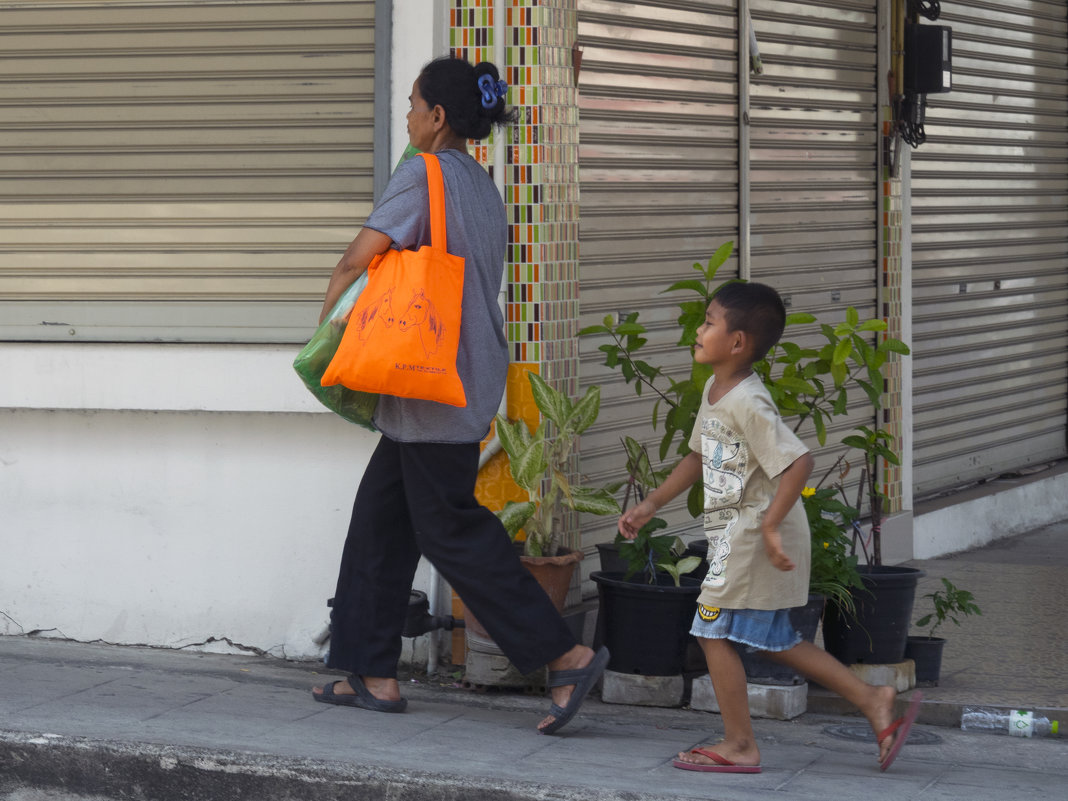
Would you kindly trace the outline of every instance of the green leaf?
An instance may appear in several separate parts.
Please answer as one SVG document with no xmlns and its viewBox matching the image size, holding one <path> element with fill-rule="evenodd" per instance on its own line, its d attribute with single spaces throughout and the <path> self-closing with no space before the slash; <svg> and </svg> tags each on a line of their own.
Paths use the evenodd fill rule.
<svg viewBox="0 0 1068 801">
<path fill-rule="evenodd" d="M 881 390 L 871 383 L 862 380 L 858 378 L 856 382 L 863 390 L 867 396 L 870 403 L 878 409 L 881 399 Z M 881 379 L 879 383 L 881 385 Z"/>
<path fill-rule="evenodd" d="M 568 404 L 566 396 L 552 388 L 542 377 L 533 371 L 528 371 L 528 377 L 535 402 L 540 411 L 560 429 L 567 416 L 568 410 Z"/>
<path fill-rule="evenodd" d="M 619 515 L 621 511 L 619 504 L 606 489 L 580 488 L 574 488 L 571 492 L 571 507 L 579 512 L 601 515 Z"/>
<path fill-rule="evenodd" d="M 856 328 L 857 332 L 874 331 L 884 331 L 888 327 L 885 321 L 880 319 L 872 319 L 860 323 Z"/>
<path fill-rule="evenodd" d="M 845 445 L 865 451 L 868 449 L 868 441 L 864 438 L 854 435 L 848 435 L 840 441 Z"/>
<path fill-rule="evenodd" d="M 849 306 L 846 311 L 846 320 L 850 327 L 855 329 L 859 322 L 859 314 L 856 308 L 852 306 Z"/>
<path fill-rule="evenodd" d="M 598 334 L 611 333 L 610 324 L 611 317 L 605 317 L 605 324 L 588 326 L 579 330 L 579 336 L 594 334 Z"/>
<path fill-rule="evenodd" d="M 528 447 L 531 439 L 531 434 L 525 423 L 521 421 L 514 423 L 509 422 L 503 415 L 499 414 L 495 416 L 497 433 L 505 452 L 511 457 L 520 453 Z"/>
<path fill-rule="evenodd" d="M 849 338 L 844 338 L 839 341 L 835 347 L 832 359 L 832 365 L 837 365 L 844 364 L 846 360 L 853 350 L 853 341 Z"/>
<path fill-rule="evenodd" d="M 831 375 L 835 388 L 842 388 L 848 377 L 848 369 L 843 361 L 838 363 L 833 363 L 830 368 Z"/>
<path fill-rule="evenodd" d="M 687 497 L 687 508 L 692 517 L 697 518 L 703 514 L 704 506 L 704 488 L 703 481 L 699 481 L 690 488 Z"/>
<path fill-rule="evenodd" d="M 879 344 L 879 348 L 903 355 L 909 355 L 911 352 L 910 348 L 903 342 L 896 339 L 888 338 Z"/>
<path fill-rule="evenodd" d="M 634 322 L 625 322 L 620 324 L 615 328 L 615 333 L 621 336 L 628 336 L 642 334 L 647 332 L 647 328 L 642 324 Z"/>
<path fill-rule="evenodd" d="M 812 395 L 817 394 L 817 389 L 811 382 L 798 378 L 793 378 L 784 376 L 778 379 L 772 381 L 773 384 L 781 388 L 791 392 Z"/>
<path fill-rule="evenodd" d="M 785 324 L 787 326 L 802 324 L 808 324 L 816 322 L 816 317 L 810 313 L 804 312 L 795 312 L 787 314 Z"/>
<path fill-rule="evenodd" d="M 703 283 L 696 279 L 688 279 L 674 283 L 666 289 L 661 291 L 661 294 L 668 292 L 683 290 L 690 290 L 698 293 L 703 296 L 705 292 L 705 287 Z M 694 266 L 699 267 L 699 265 Z"/>
<path fill-rule="evenodd" d="M 540 425 L 529 445 L 519 453 L 510 455 L 510 464 L 513 477 L 518 485 L 529 492 L 539 492 L 541 480 L 549 467 L 544 445 L 544 426 Z"/>
<path fill-rule="evenodd" d="M 812 415 L 813 420 L 815 427 L 818 441 L 821 446 L 826 444 L 827 431 L 823 415 L 818 409 L 814 409 Z"/>
<path fill-rule="evenodd" d="M 656 367 L 656 368 L 644 361 L 639 360 L 635 360 L 635 366 L 638 372 L 650 379 L 655 379 L 661 372 L 660 368 Z"/>
<path fill-rule="evenodd" d="M 599 385 L 590 386 L 585 395 L 573 408 L 569 417 L 561 428 L 560 435 L 580 434 L 596 421 L 599 411 L 601 393 Z"/>
<path fill-rule="evenodd" d="M 521 502 L 509 501 L 503 509 L 496 513 L 513 541 L 518 533 L 534 514 L 537 505 L 533 502 Z"/>
<path fill-rule="evenodd" d="M 712 279 L 718 270 L 727 260 L 733 251 L 733 241 L 728 241 L 718 248 L 709 260 L 706 275 L 708 279 Z"/>
</svg>

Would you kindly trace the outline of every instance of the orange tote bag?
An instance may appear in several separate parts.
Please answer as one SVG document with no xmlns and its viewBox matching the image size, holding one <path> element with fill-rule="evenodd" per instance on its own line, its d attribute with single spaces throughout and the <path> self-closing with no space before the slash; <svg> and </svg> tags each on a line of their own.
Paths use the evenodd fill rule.
<svg viewBox="0 0 1068 801">
<path fill-rule="evenodd" d="M 356 391 L 435 401 L 459 407 L 466 406 L 465 390 L 456 369 L 464 275 L 464 258 L 447 253 L 444 181 L 436 155 L 420 154 L 425 161 L 430 202 L 431 244 L 416 251 L 391 249 L 373 259 L 368 269 L 368 284 L 353 307 L 342 341 L 321 379 L 322 386 L 339 384 Z"/>
</svg>

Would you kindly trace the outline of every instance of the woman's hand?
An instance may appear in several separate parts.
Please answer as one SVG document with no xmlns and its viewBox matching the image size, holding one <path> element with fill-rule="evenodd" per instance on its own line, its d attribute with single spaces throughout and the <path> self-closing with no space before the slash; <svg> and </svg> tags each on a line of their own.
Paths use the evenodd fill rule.
<svg viewBox="0 0 1068 801">
<path fill-rule="evenodd" d="M 328 285 L 322 311 L 319 319 L 320 325 L 328 315 L 344 292 L 368 267 L 375 256 L 385 253 L 392 244 L 390 237 L 380 232 L 365 227 L 360 231 L 337 263 Z"/>
</svg>

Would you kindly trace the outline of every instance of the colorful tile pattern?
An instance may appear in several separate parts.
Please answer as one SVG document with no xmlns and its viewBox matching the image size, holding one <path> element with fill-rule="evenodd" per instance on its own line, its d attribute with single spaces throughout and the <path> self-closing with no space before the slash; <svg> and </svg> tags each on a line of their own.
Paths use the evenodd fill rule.
<svg viewBox="0 0 1068 801">
<path fill-rule="evenodd" d="M 902 292 L 903 271 L 902 258 L 902 183 L 899 177 L 892 174 L 889 165 L 884 165 L 882 188 L 882 305 L 881 314 L 888 327 L 885 335 L 900 339 L 902 335 L 903 303 Z M 883 423 L 894 439 L 895 446 L 899 451 L 904 431 L 902 412 L 902 357 L 894 355 L 885 367 L 884 419 Z M 888 499 L 887 514 L 902 511 L 903 483 L 902 468 L 883 462 L 882 490 Z M 884 109 L 883 134 L 888 137 L 891 132 L 891 110 Z"/>
<path fill-rule="evenodd" d="M 508 101 L 518 112 L 518 123 L 504 132 L 494 132 L 489 139 L 472 144 L 471 152 L 492 174 L 497 135 L 506 135 L 505 202 L 509 225 L 505 318 L 507 339 L 513 352 L 507 387 L 508 416 L 536 427 L 540 417 L 530 393 L 527 372 L 536 371 L 555 387 L 575 396 L 578 390 L 578 241 L 579 233 L 578 158 L 578 107 L 570 54 L 577 27 L 576 0 L 508 0 L 504 4 L 504 64 L 496 63 L 510 87 Z M 450 43 L 453 53 L 472 62 L 495 61 L 497 28 L 493 0 L 452 0 L 450 7 Z M 505 456 L 498 454 L 483 468 L 475 494 L 488 508 L 499 509 L 509 500 L 521 500 L 524 492 L 512 482 Z M 463 645 L 454 638 L 454 661 L 459 662 Z"/>
<path fill-rule="evenodd" d="M 509 228 L 508 294 L 506 308 L 507 333 L 514 363 L 535 365 L 550 384 L 575 395 L 578 384 L 578 121 L 577 96 L 571 64 L 571 48 L 576 28 L 575 0 L 509 0 L 505 4 L 503 74 L 510 87 L 508 101 L 518 110 L 519 122 L 507 132 L 505 189 Z M 496 30 L 492 0 L 454 0 L 450 12 L 450 40 L 454 53 L 474 63 L 494 59 Z M 475 146 L 473 153 L 492 171 L 493 137 Z"/>
<path fill-rule="evenodd" d="M 509 404 L 529 393 L 525 370 L 536 370 L 552 385 L 574 395 L 578 388 L 578 123 L 577 96 L 571 65 L 571 47 L 577 26 L 575 0 L 509 0 L 505 4 L 504 37 L 504 64 L 497 65 L 510 87 L 508 101 L 518 111 L 518 123 L 503 133 L 496 132 L 487 140 L 473 144 L 472 152 L 492 173 L 496 136 L 506 135 L 505 201 L 509 224 L 508 261 L 506 267 L 506 331 L 513 363 L 508 385 Z M 450 41 L 454 54 L 475 63 L 494 59 L 497 32 L 492 0 L 453 0 L 450 10 Z M 513 493 L 498 473 L 494 479 L 488 472 L 480 487 L 491 507 Z"/>
</svg>

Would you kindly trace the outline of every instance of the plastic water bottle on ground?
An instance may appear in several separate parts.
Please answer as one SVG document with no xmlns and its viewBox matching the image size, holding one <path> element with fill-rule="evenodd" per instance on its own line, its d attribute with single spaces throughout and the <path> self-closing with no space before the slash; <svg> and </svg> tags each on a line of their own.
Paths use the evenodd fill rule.
<svg viewBox="0 0 1068 801">
<path fill-rule="evenodd" d="M 961 729 L 965 731 L 983 731 L 1021 737 L 1044 736 L 1060 736 L 1059 721 L 1036 715 L 1029 710 L 1008 710 L 986 707 L 965 707 L 962 712 Z"/>
</svg>

